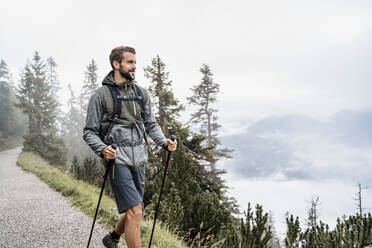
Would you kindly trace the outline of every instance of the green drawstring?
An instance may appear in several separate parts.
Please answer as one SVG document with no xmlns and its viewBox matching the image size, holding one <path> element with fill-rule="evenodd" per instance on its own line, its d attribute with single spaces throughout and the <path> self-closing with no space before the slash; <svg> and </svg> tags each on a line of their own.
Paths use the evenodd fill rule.
<svg viewBox="0 0 372 248">
<path fill-rule="evenodd" d="M 113 170 L 112 177 L 114 180 L 114 176 L 115 164 L 113 166 Z"/>
<path fill-rule="evenodd" d="M 136 107 L 134 101 L 132 101 L 133 105 L 134 115 L 136 115 Z"/>
</svg>

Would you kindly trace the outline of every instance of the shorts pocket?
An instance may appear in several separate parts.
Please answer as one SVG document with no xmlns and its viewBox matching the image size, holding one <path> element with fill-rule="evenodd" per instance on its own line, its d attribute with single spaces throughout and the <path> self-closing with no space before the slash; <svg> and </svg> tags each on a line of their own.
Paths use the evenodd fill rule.
<svg viewBox="0 0 372 248">
<path fill-rule="evenodd" d="M 129 168 L 125 165 L 113 165 L 110 175 L 110 179 L 114 184 L 119 185 L 128 184 L 133 178 Z"/>
</svg>

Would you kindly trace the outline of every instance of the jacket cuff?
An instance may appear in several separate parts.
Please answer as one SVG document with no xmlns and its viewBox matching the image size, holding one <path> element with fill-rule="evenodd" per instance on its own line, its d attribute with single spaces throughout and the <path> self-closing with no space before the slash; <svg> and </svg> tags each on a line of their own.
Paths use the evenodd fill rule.
<svg viewBox="0 0 372 248">
<path fill-rule="evenodd" d="M 103 146 L 99 147 L 96 151 L 96 153 L 99 157 L 104 158 L 103 154 L 102 153 L 102 152 L 106 146 Z"/>
</svg>

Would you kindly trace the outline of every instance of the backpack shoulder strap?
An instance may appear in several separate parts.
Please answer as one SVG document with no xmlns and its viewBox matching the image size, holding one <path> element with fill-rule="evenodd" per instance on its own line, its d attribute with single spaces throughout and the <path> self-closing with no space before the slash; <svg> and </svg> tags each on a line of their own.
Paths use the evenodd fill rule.
<svg viewBox="0 0 372 248">
<path fill-rule="evenodd" d="M 109 88 L 113 101 L 113 105 L 114 107 L 113 111 L 112 118 L 114 122 L 119 119 L 119 118 L 121 114 L 121 100 L 119 99 L 120 97 L 120 93 L 119 88 L 111 85 L 107 85 L 107 86 Z"/>
<path fill-rule="evenodd" d="M 145 121 L 145 112 L 144 108 L 145 104 L 145 100 L 144 95 L 141 88 L 135 83 L 133 85 L 133 89 L 134 93 L 136 96 L 138 100 L 141 107 L 141 116 L 143 121 Z M 146 131 L 142 128 L 144 128 L 141 124 L 141 128 L 143 129 L 143 134 L 145 142 L 148 148 L 149 148 L 149 145 L 148 140 L 146 135 Z"/>
<path fill-rule="evenodd" d="M 119 118 L 121 114 L 121 100 L 119 99 L 120 95 L 120 91 L 119 91 L 118 87 L 117 87 L 110 85 L 106 85 L 110 92 L 112 97 L 114 109 L 113 108 L 112 119 L 110 122 L 110 124 L 107 130 L 101 132 L 101 138 L 104 143 L 107 139 L 107 135 L 109 135 L 114 125 L 117 121 Z"/>
<path fill-rule="evenodd" d="M 144 108 L 144 98 L 143 93 L 140 87 L 135 83 L 133 85 L 133 89 L 134 93 L 136 96 L 138 100 L 141 107 L 141 114 L 143 121 L 144 119 L 144 113 L 145 115 Z"/>
</svg>

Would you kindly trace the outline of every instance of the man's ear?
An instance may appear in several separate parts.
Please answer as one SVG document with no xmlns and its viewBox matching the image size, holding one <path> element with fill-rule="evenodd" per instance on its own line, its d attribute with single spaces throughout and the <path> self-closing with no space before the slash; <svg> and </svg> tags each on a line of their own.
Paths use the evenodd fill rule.
<svg viewBox="0 0 372 248">
<path fill-rule="evenodd" d="M 114 59 L 113 64 L 114 69 L 119 70 L 120 66 L 119 62 L 115 60 Z"/>
</svg>

